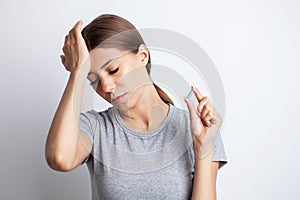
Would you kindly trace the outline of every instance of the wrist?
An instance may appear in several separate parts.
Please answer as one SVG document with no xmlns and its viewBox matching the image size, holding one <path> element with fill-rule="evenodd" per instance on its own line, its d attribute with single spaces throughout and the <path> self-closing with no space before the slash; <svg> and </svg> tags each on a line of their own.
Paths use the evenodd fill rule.
<svg viewBox="0 0 300 200">
<path fill-rule="evenodd" d="M 194 140 L 193 143 L 194 155 L 196 156 L 197 155 L 198 156 L 199 155 L 200 157 L 202 149 L 202 145 L 198 143 L 198 142 Z"/>
<path fill-rule="evenodd" d="M 193 141 L 194 155 L 195 162 L 199 162 L 206 163 L 211 161 L 212 159 L 213 153 L 213 149 L 212 149 L 208 151 L 203 148 L 203 145 L 202 145 L 195 141 Z"/>
<path fill-rule="evenodd" d="M 86 79 L 90 70 L 90 68 L 89 68 L 84 65 L 80 66 L 78 66 L 73 69 L 70 73 L 70 77 L 76 78 L 80 78 L 81 77 L 85 79 Z"/>
</svg>

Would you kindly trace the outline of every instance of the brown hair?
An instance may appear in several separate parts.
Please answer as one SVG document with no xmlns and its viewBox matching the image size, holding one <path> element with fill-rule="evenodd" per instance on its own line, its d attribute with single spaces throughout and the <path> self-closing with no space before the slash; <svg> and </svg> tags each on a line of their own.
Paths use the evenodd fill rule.
<svg viewBox="0 0 300 200">
<path fill-rule="evenodd" d="M 106 48 L 116 48 L 120 50 L 129 51 L 134 52 L 132 53 L 137 53 L 140 46 L 142 43 L 146 46 L 144 41 L 142 37 L 138 31 L 135 26 L 125 19 L 119 16 L 110 14 L 103 14 L 96 18 L 90 23 L 82 30 L 82 35 L 84 39 L 88 49 L 90 51 L 97 47 Z M 160 87 L 153 83 L 157 92 L 162 100 L 166 103 L 174 105 L 172 100 L 170 98 Z M 146 66 L 148 74 L 150 75 L 151 67 L 151 63 L 150 52 L 148 52 L 149 57 L 148 62 Z"/>
</svg>

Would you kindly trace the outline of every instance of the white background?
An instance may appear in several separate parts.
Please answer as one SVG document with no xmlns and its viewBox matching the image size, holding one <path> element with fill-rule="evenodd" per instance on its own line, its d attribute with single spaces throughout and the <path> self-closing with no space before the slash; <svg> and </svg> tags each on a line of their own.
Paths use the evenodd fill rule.
<svg viewBox="0 0 300 200">
<path fill-rule="evenodd" d="M 70 199 L 75 200 L 90 199 L 90 181 L 87 166 L 81 166 L 72 172 L 64 173 L 53 171 L 47 166 L 44 156 L 45 142 L 52 118 L 57 107 L 68 78 L 68 74 L 60 63 L 61 50 L 65 35 L 79 18 L 86 24 L 102 13 L 114 13 L 123 16 L 140 28 L 161 28 L 168 29 L 184 34 L 199 44 L 209 55 L 217 67 L 225 88 L 227 110 L 223 138 L 229 163 L 219 171 L 217 183 L 218 200 L 289 199 L 300 199 L 299 187 L 300 183 L 298 152 L 300 152 L 299 141 L 299 95 L 296 90 L 300 85 L 299 73 L 300 33 L 300 2 L 295 0 L 251 0 L 174 1 L 96 1 L 52 0 L 47 1 L 29 0 L 25 1 L 1 0 L 0 5 L 1 93 L 0 109 L 1 113 L 0 158 L 0 199 L 7 200 L 27 199 L 36 200 Z"/>
</svg>

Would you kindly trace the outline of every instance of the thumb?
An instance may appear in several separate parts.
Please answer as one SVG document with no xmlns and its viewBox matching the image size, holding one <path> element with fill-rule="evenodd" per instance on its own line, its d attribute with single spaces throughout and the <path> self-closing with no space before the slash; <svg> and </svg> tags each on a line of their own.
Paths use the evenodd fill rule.
<svg viewBox="0 0 300 200">
<path fill-rule="evenodd" d="M 65 56 L 64 55 L 60 55 L 61 61 L 65 67 L 66 65 L 64 64 L 66 64 L 65 60 Z"/>
<path fill-rule="evenodd" d="M 197 111 L 193 102 L 193 101 L 185 97 L 184 99 L 187 105 L 189 111 L 190 117 L 190 126 L 193 139 L 196 137 L 199 137 L 203 131 L 203 127 L 204 128 Z M 203 138 L 205 134 L 202 134 L 202 136 Z"/>
<path fill-rule="evenodd" d="M 185 97 L 184 96 L 184 100 L 187 105 L 189 112 L 191 121 L 192 120 L 199 118 L 198 115 L 196 108 L 195 110 L 195 106 L 193 102 L 193 101 Z"/>
<path fill-rule="evenodd" d="M 64 66 L 66 69 L 67 70 L 69 71 L 69 69 L 67 65 L 65 56 L 64 55 L 60 55 L 61 61 Z"/>
</svg>

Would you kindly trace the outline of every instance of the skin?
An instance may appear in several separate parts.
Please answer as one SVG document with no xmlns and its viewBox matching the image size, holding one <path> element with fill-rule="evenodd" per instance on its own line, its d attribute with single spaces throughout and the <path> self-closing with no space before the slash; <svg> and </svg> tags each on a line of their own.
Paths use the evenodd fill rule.
<svg viewBox="0 0 300 200">
<path fill-rule="evenodd" d="M 144 132 L 151 131 L 159 127 L 166 117 L 169 110 L 169 106 L 161 100 L 149 78 L 146 71 L 144 70 L 149 58 L 148 49 L 142 44 L 136 54 L 125 52 L 114 48 L 106 49 L 96 48 L 89 53 L 81 34 L 82 21 L 78 21 L 66 37 L 63 49 L 64 55 L 60 55 L 64 67 L 71 73 L 65 90 L 54 117 L 47 138 L 45 156 L 49 166 L 53 169 L 60 171 L 70 171 L 76 168 L 88 156 L 92 149 L 92 145 L 85 133 L 79 131 L 79 117 L 82 100 L 83 89 L 87 76 L 90 82 L 96 82 L 93 86 L 96 92 L 107 101 L 118 107 L 121 116 L 125 124 L 130 128 Z M 190 99 L 184 98 L 190 114 L 191 127 L 191 131 L 193 135 L 193 143 L 195 155 L 195 166 L 194 183 L 192 199 L 207 200 L 216 199 L 216 180 L 219 162 L 212 162 L 213 151 L 208 151 L 204 153 L 205 145 L 210 144 L 211 137 L 207 136 L 214 136 L 221 126 L 222 120 L 209 98 L 203 95 L 197 88 L 193 87 L 193 91 L 198 101 L 196 107 Z M 125 94 L 121 102 L 114 101 L 115 97 Z M 135 79 L 131 77 L 146 77 L 140 80 Z M 103 64 L 112 59 L 114 59 L 106 65 Z M 99 81 L 94 81 L 98 78 Z"/>
<path fill-rule="evenodd" d="M 216 110 L 211 102 L 208 97 L 204 96 L 197 88 L 193 87 L 192 88 L 198 102 L 197 108 L 194 104 L 190 99 L 185 98 L 190 115 L 191 126 L 191 130 L 193 135 L 193 143 L 195 156 L 194 181 L 194 185 L 192 195 L 192 199 L 207 200 L 216 200 L 216 181 L 219 164 L 219 162 L 212 162 L 213 151 L 209 151 L 209 152 L 205 149 L 211 149 L 211 142 L 214 141 L 214 137 L 207 137 L 210 136 L 216 136 L 216 135 L 222 124 L 222 118 Z"/>
<path fill-rule="evenodd" d="M 117 107 L 118 107 L 121 116 L 126 125 L 134 129 L 141 131 L 151 131 L 158 127 L 164 120 L 167 115 L 169 108 L 169 106 L 162 101 L 157 92 L 146 70 L 145 66 L 148 61 L 148 52 L 144 45 L 141 45 L 138 52 L 136 54 L 111 48 L 107 49 L 97 48 L 90 52 L 91 66 L 90 76 L 87 78 L 93 83 L 98 82 L 93 86 L 97 93 L 107 101 Z M 122 102 L 117 103 L 113 100 L 124 93 L 124 97 Z M 113 60 L 107 64 L 105 64 L 108 60 Z"/>
</svg>

